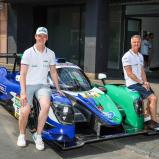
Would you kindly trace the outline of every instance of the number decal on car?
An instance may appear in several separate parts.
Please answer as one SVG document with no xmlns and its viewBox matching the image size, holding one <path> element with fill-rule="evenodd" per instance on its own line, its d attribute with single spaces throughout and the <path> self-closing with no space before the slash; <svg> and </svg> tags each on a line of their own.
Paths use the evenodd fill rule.
<svg viewBox="0 0 159 159">
<path fill-rule="evenodd" d="M 20 109 L 21 105 L 20 102 L 20 98 L 15 92 L 11 92 L 9 93 L 13 96 L 12 100 L 13 102 L 13 106 L 15 110 L 14 115 L 18 120 L 20 113 Z"/>
</svg>

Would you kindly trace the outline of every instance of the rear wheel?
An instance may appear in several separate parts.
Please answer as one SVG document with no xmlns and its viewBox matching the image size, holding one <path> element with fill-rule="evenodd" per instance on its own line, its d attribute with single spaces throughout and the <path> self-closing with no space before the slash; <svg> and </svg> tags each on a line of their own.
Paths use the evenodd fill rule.
<svg viewBox="0 0 159 159">
<path fill-rule="evenodd" d="M 38 117 L 40 109 L 40 106 L 38 101 L 34 96 L 33 103 L 33 108 L 32 106 L 31 110 L 28 120 L 27 127 L 28 127 L 30 132 L 32 133 L 36 132 L 38 123 Z"/>
</svg>

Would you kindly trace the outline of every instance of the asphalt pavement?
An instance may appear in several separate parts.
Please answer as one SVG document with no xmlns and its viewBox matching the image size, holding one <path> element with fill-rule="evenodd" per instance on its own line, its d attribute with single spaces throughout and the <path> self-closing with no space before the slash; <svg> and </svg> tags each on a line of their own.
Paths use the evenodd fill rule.
<svg viewBox="0 0 159 159">
<path fill-rule="evenodd" d="M 68 151 L 63 151 L 58 148 L 54 145 L 51 146 L 46 144 L 46 148 L 44 151 L 40 151 L 36 150 L 35 145 L 31 137 L 31 134 L 27 131 L 26 135 L 27 143 L 27 147 L 23 148 L 20 148 L 16 146 L 16 142 L 18 134 L 18 121 L 11 115 L 2 107 L 0 105 L 0 159 L 149 159 L 158 158 L 154 155 L 158 153 L 153 153 L 155 149 L 153 147 L 149 147 L 149 148 L 150 149 L 146 150 L 148 153 L 151 149 L 152 154 L 147 153 L 144 151 L 142 154 L 141 151 L 137 152 L 136 151 L 133 147 L 137 148 L 149 143 L 154 146 L 158 145 L 159 141 L 158 137 L 157 136 L 149 137 L 148 138 L 141 135 L 141 137 L 127 138 L 115 140 L 111 140 L 102 142 L 87 144 L 83 147 L 77 149 L 73 149 Z M 157 150 L 158 147 L 156 147 L 156 152 Z"/>
<path fill-rule="evenodd" d="M 31 159 L 75 159 L 73 158 L 80 159 L 122 159 L 159 159 L 159 135 L 153 135 L 149 136 L 143 135 L 136 136 L 117 139 L 96 143 L 88 144 L 81 148 L 76 149 L 69 151 L 62 151 L 58 149 L 55 145 L 51 146 L 46 144 L 46 150 L 41 152 L 35 149 L 35 145 L 32 139 L 31 135 L 27 130 L 27 137 L 26 135 L 28 145 L 24 148 L 20 148 L 16 146 L 16 142 L 18 134 L 18 121 L 1 106 L 0 107 L 0 159 L 22 159 L 20 158 L 26 159 L 30 158 Z M 159 96 L 159 85 L 157 81 L 151 83 L 152 87 L 156 93 L 157 96 Z M 107 80 L 107 83 L 124 83 L 124 80 Z M 95 81 L 98 82 L 100 81 Z"/>
<path fill-rule="evenodd" d="M 31 135 L 27 130 L 27 136 L 26 134 L 27 142 L 27 147 L 23 148 L 20 148 L 16 146 L 16 144 L 18 133 L 18 121 L 11 115 L 1 106 L 0 107 L 0 159 L 51 159 L 51 155 L 53 159 L 61 159 L 61 157 L 54 151 L 50 147 L 46 145 L 46 150 L 42 152 L 36 150 L 35 145 L 32 139 Z"/>
</svg>

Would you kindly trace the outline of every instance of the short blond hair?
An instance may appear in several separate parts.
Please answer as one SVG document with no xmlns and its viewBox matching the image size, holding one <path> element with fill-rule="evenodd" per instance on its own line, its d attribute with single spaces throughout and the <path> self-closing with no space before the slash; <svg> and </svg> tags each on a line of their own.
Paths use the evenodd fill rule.
<svg viewBox="0 0 159 159">
<path fill-rule="evenodd" d="M 131 41 L 132 43 L 132 39 L 136 38 L 140 40 L 141 42 L 141 36 L 139 35 L 134 35 L 131 37 Z"/>
</svg>

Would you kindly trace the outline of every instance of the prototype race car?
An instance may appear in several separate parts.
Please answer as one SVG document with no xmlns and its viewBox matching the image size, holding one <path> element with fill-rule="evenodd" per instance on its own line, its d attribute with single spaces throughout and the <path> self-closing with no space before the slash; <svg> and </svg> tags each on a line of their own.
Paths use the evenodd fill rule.
<svg viewBox="0 0 159 159">
<path fill-rule="evenodd" d="M 43 139 L 49 143 L 55 143 L 64 150 L 75 148 L 82 146 L 86 143 L 134 135 L 145 133 L 157 132 L 153 130 L 147 130 L 144 128 L 143 103 L 141 97 L 137 92 L 133 92 L 129 90 L 123 85 L 114 85 L 116 84 L 102 86 L 98 84 L 91 84 L 89 80 L 81 69 L 77 66 L 62 59 L 57 59 L 56 67 L 59 75 L 59 84 L 64 95 L 60 96 L 56 91 L 53 81 L 51 79 L 50 74 L 48 77 L 48 82 L 52 90 L 51 100 L 51 104 L 47 120 L 42 135 Z M 20 56 L 17 54 L 9 54 L 5 55 L 0 55 L 3 58 L 14 58 L 14 66 L 12 71 L 10 71 L 5 67 L 0 67 L 0 100 L 3 101 L 5 107 L 14 114 L 14 116 L 18 119 L 20 112 L 20 86 L 19 81 L 20 77 L 19 73 L 16 69 L 17 61 L 19 61 Z M 27 126 L 32 133 L 36 131 L 38 115 L 40 110 L 40 106 L 35 96 L 33 102 L 33 107 L 30 114 Z M 103 81 L 105 78 L 98 77 Z"/>
</svg>

